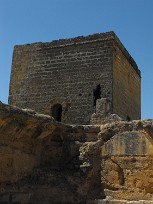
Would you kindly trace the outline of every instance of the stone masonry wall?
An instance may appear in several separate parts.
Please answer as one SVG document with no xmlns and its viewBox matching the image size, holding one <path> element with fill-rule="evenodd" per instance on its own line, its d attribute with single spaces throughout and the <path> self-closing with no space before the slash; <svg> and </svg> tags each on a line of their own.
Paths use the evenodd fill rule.
<svg viewBox="0 0 153 204">
<path fill-rule="evenodd" d="M 114 123 L 106 125 L 102 131 L 99 135 L 102 138 L 104 138 L 104 143 L 102 146 L 102 172 L 101 177 L 104 188 L 105 196 L 112 197 L 115 199 L 131 200 L 131 204 L 135 201 L 143 200 L 150 200 L 151 203 L 153 203 L 153 171 L 152 167 L 153 163 L 153 151 L 152 147 L 153 143 L 152 133 L 152 124 L 151 119 L 147 121 L 140 121 L 124 122 Z"/>
<path fill-rule="evenodd" d="M 140 74 L 138 70 L 134 69 L 134 63 L 131 63 L 131 62 L 125 55 L 123 51 L 119 48 L 118 44 L 114 42 L 114 48 L 113 75 L 113 113 L 117 114 L 126 120 L 127 119 L 140 119 L 141 117 L 141 79 Z"/>
<path fill-rule="evenodd" d="M 110 113 L 114 113 L 117 114 L 124 119 L 140 119 L 140 113 L 141 104 L 140 97 L 140 72 L 135 62 L 117 37 L 112 31 L 107 33 L 103 33 L 91 35 L 84 37 L 79 37 L 54 41 L 47 43 L 37 43 L 15 46 L 13 58 L 11 77 L 10 85 L 9 104 L 15 105 L 21 108 L 28 108 L 36 110 L 38 112 L 54 116 L 56 114 L 62 109 L 62 117 L 58 120 L 68 124 L 89 124 L 91 116 L 95 111 L 96 103 L 95 99 L 106 98 L 110 101 Z"/>
<path fill-rule="evenodd" d="M 67 125 L 57 122 L 51 117 L 46 115 L 38 114 L 36 112 L 25 109 L 21 109 L 6 105 L 0 102 L 0 191 L 0 204 L 41 204 L 60 203 L 65 204 L 69 203 L 88 204 L 143 204 L 149 204 L 153 202 L 153 120 L 121 121 L 113 117 L 111 122 L 109 119 L 105 124 L 99 125 Z"/>
<path fill-rule="evenodd" d="M 93 102 L 93 91 L 100 83 L 101 91 L 101 97 L 107 97 L 111 102 L 112 100 L 112 47 L 113 41 L 109 33 L 107 34 L 96 35 L 65 40 L 54 41 L 50 43 L 38 43 L 27 45 L 16 46 L 14 50 L 10 88 L 9 103 L 22 108 L 30 108 L 35 110 L 38 112 L 50 115 L 51 113 L 51 107 L 55 104 L 62 104 L 62 122 L 73 124 L 88 124 L 92 113 L 93 113 L 95 108 Z"/>
</svg>

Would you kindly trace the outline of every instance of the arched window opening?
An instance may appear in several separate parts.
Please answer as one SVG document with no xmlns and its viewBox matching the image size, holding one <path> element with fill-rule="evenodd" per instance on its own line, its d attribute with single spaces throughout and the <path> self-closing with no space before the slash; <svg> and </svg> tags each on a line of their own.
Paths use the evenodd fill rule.
<svg viewBox="0 0 153 204">
<path fill-rule="evenodd" d="M 52 108 L 51 112 L 52 116 L 52 118 L 53 116 L 56 121 L 61 122 L 62 118 L 62 105 L 60 104 L 55 104 Z"/>
<path fill-rule="evenodd" d="M 101 97 L 101 88 L 99 83 L 97 86 L 93 91 L 93 103 L 95 107 L 96 105 L 97 98 L 98 99 L 102 98 Z"/>
</svg>

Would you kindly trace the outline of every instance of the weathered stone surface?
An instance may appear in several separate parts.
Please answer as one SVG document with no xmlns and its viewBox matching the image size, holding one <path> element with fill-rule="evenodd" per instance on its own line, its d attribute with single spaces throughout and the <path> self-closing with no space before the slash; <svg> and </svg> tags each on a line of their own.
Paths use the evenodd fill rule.
<svg viewBox="0 0 153 204">
<path fill-rule="evenodd" d="M 135 62 L 117 37 L 114 32 L 109 32 L 105 33 L 100 33 L 92 35 L 54 41 L 46 43 L 35 43 L 15 46 L 14 50 L 10 85 L 9 104 L 17 106 L 21 108 L 31 108 L 40 113 L 55 116 L 54 111 L 58 107 L 62 108 L 61 121 L 68 124 L 89 124 L 91 116 L 95 111 L 95 103 L 97 99 L 106 98 L 110 101 L 110 113 L 117 114 L 125 120 L 128 118 L 133 119 L 139 119 L 141 113 L 140 84 L 141 79 L 140 72 Z"/>
<path fill-rule="evenodd" d="M 102 151 L 102 179 L 101 179 L 104 186 L 104 190 L 106 197 L 110 196 L 117 199 L 136 200 L 140 200 L 140 198 L 153 200 L 153 138 L 152 132 L 151 134 L 153 122 L 149 120 L 147 121 L 141 121 L 125 122 L 123 121 L 117 124 L 106 125 L 106 126 L 102 128 L 102 132 L 98 136 L 103 140 Z"/>
<path fill-rule="evenodd" d="M 113 120 L 101 125 L 75 126 L 62 124 L 55 121 L 52 117 L 38 114 L 31 110 L 23 110 L 0 103 L 0 197 L 0 203 L 3 204 L 18 204 L 40 204 L 61 203 L 116 204 L 129 204 L 133 203 L 140 204 L 146 204 L 153 203 L 153 120 L 137 121 L 126 122 L 128 121 Z"/>
<path fill-rule="evenodd" d="M 110 123 L 123 120 L 117 115 L 115 114 L 110 114 L 111 110 L 110 112 L 110 105 L 111 105 L 109 100 L 106 98 L 101 98 L 103 99 L 98 99 L 96 102 L 96 109 L 95 113 L 91 115 L 91 117 L 90 124 L 93 125 L 103 125 L 107 123 Z"/>
</svg>

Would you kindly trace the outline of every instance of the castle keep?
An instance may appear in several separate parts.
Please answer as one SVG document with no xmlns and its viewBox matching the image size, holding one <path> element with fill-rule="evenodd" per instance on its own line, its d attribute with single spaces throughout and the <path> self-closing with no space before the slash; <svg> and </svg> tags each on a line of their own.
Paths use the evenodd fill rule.
<svg viewBox="0 0 153 204">
<path fill-rule="evenodd" d="M 46 43 L 35 43 L 15 46 L 14 50 L 10 85 L 9 104 L 17 106 L 21 108 L 29 108 L 41 113 L 53 116 L 58 121 L 70 124 L 89 124 L 90 122 L 91 115 L 95 112 L 97 99 L 107 98 L 110 104 L 109 113 L 115 113 L 125 120 L 128 119 L 140 119 L 141 115 L 140 83 L 141 79 L 140 72 L 136 64 L 128 52 L 117 37 L 114 32 L 108 32 L 91 35 L 84 37 L 80 37 L 58 40 Z"/>
<path fill-rule="evenodd" d="M 139 69 L 133 59 L 113 32 L 108 32 L 82 37 L 53 41 L 49 43 L 36 43 L 16 46 L 14 50 L 10 85 L 9 106 L 0 102 L 0 204 L 69 204 L 149 204 L 153 203 L 153 120 L 132 120 L 140 118 L 140 83 L 141 77 Z"/>
</svg>

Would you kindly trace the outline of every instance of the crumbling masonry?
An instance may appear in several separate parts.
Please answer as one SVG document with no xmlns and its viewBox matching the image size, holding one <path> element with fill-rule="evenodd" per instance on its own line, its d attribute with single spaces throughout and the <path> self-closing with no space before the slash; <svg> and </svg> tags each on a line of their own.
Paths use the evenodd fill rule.
<svg viewBox="0 0 153 204">
<path fill-rule="evenodd" d="M 55 41 L 48 43 L 36 43 L 28 45 L 16 46 L 14 51 L 10 86 L 9 105 L 0 104 L 0 204 L 118 204 L 153 204 L 153 120 L 139 120 L 141 104 L 140 99 L 140 72 L 136 64 L 130 55 L 113 32 L 108 32 L 89 36 Z"/>
</svg>

